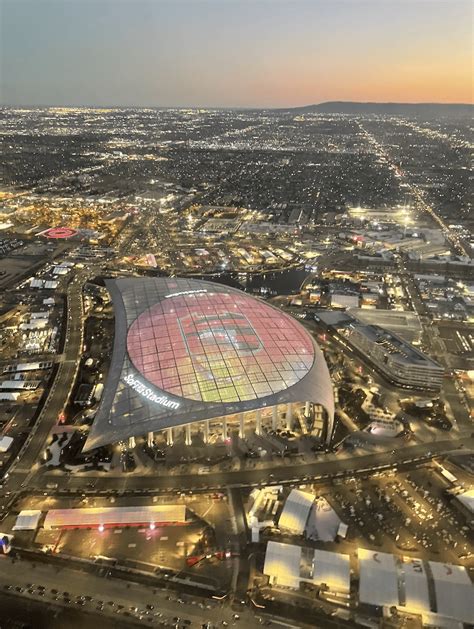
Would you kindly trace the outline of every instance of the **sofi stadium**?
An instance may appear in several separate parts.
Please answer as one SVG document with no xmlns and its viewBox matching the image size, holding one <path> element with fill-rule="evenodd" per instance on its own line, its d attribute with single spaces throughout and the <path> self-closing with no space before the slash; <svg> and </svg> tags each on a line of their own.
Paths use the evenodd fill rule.
<svg viewBox="0 0 474 629">
<path fill-rule="evenodd" d="M 256 433 L 277 428 L 310 430 L 317 416 L 325 422 L 324 439 L 329 440 L 332 432 L 334 409 L 333 393 L 329 373 L 322 353 L 307 330 L 295 320 L 267 303 L 224 285 L 189 279 L 161 278 L 123 278 L 105 282 L 115 310 L 115 337 L 110 367 L 100 404 L 84 450 L 144 435 L 151 441 L 155 432 L 165 431 L 167 442 L 171 445 L 178 430 L 184 433 L 187 445 L 192 442 L 192 430 L 203 433 L 205 442 L 217 432 L 225 441 L 234 427 L 241 438 L 250 425 Z"/>
</svg>

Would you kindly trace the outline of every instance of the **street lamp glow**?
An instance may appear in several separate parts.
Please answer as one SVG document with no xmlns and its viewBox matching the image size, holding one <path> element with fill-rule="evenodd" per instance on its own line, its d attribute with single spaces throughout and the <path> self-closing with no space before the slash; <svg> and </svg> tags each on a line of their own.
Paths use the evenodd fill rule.
<svg viewBox="0 0 474 629">
<path fill-rule="evenodd" d="M 151 522 L 149 526 L 150 530 L 155 530 L 156 526 L 155 523 Z"/>
</svg>

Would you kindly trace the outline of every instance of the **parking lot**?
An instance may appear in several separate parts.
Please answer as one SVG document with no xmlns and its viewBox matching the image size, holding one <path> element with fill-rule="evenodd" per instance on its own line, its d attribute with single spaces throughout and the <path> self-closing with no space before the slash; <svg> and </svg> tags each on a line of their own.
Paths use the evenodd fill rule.
<svg viewBox="0 0 474 629">
<path fill-rule="evenodd" d="M 358 547 L 379 549 L 396 554 L 403 554 L 435 561 L 446 561 L 470 567 L 474 566 L 474 555 L 470 554 L 470 530 L 463 516 L 451 505 L 445 491 L 446 486 L 434 464 L 405 473 L 377 473 L 367 479 L 355 478 L 336 480 L 330 485 L 304 485 L 304 490 L 326 498 L 342 520 L 349 525 L 347 537 L 335 544 L 332 549 L 341 552 L 351 551 Z M 325 543 L 325 550 L 330 547 Z"/>
<path fill-rule="evenodd" d="M 450 323 L 439 322 L 437 326 L 440 336 L 450 353 L 466 357 L 471 354 L 474 348 L 474 339 L 471 325 L 465 324 L 448 322 Z"/>
</svg>

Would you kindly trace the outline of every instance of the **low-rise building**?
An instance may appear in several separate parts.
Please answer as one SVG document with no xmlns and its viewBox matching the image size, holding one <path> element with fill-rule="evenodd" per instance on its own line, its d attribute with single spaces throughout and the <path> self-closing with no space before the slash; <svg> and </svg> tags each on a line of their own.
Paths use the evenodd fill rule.
<svg viewBox="0 0 474 629">
<path fill-rule="evenodd" d="M 442 383 L 444 372 L 443 367 L 396 335 L 376 325 L 367 325 L 356 322 L 352 322 L 346 329 L 345 335 L 348 341 L 371 361 L 377 369 L 383 373 L 389 380 L 408 388 L 439 389 Z"/>
</svg>

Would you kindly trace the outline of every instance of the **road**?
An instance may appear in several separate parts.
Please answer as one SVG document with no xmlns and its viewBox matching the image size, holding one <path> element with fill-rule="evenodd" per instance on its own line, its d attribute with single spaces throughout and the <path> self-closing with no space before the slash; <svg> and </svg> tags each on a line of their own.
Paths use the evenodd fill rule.
<svg viewBox="0 0 474 629">
<path fill-rule="evenodd" d="M 446 368 L 449 373 L 451 368 L 449 362 L 449 352 L 447 352 L 440 338 L 439 330 L 436 325 L 427 315 L 428 313 L 419 293 L 418 287 L 413 277 L 401 268 L 400 277 L 404 284 L 404 286 L 411 299 L 423 330 L 424 339 L 428 346 L 430 355 Z M 467 407 L 463 403 L 454 383 L 453 379 L 445 379 L 442 386 L 442 395 L 451 408 L 454 420 L 458 428 L 467 430 L 472 429 L 472 424 Z"/>
<path fill-rule="evenodd" d="M 373 146 L 376 146 L 378 155 L 384 157 L 389 165 L 395 169 L 402 182 L 406 184 L 416 202 L 418 208 L 427 213 L 441 230 L 456 252 L 464 256 L 470 256 L 456 232 L 452 231 L 436 210 L 426 202 L 424 196 L 427 193 L 411 180 L 409 174 L 403 170 L 395 162 L 385 146 L 375 138 L 375 136 L 365 129 L 360 121 L 358 123 L 359 127 L 363 133 Z"/>
<path fill-rule="evenodd" d="M 67 308 L 65 337 L 64 341 L 63 360 L 59 363 L 57 372 L 37 421 L 17 458 L 17 462 L 10 468 L 9 477 L 4 484 L 3 491 L 15 491 L 28 484 L 37 469 L 39 459 L 51 430 L 57 422 L 60 413 L 66 404 L 73 386 L 80 360 L 83 342 L 83 318 L 82 287 L 84 282 L 91 272 L 87 270 L 80 273 L 68 285 L 65 303 Z"/>
<path fill-rule="evenodd" d="M 48 483 L 57 483 L 58 487 L 55 491 L 84 492 L 87 481 L 93 480 L 95 489 L 87 490 L 95 494 L 101 491 L 107 491 L 119 493 L 125 491 L 179 491 L 221 488 L 225 486 L 230 488 L 251 487 L 263 484 L 296 483 L 304 482 L 308 479 L 315 480 L 368 472 L 385 467 L 391 467 L 407 463 L 415 463 L 418 459 L 429 458 L 437 454 L 441 455 L 464 448 L 468 449 L 474 447 L 474 439 L 467 433 L 458 433 L 458 438 L 410 445 L 404 444 L 403 449 L 377 452 L 364 455 L 322 454 L 320 461 L 296 464 L 292 463 L 285 467 L 280 467 L 217 472 L 203 475 L 190 474 L 176 475 L 167 473 L 152 475 L 107 476 L 105 472 L 100 476 L 77 475 L 70 476 L 54 474 L 35 477 L 29 489 L 45 490 Z"/>
<path fill-rule="evenodd" d="M 247 522 L 245 508 L 243 503 L 242 494 L 238 489 L 234 488 L 229 491 L 230 500 L 235 523 L 236 533 L 235 538 L 238 548 L 234 549 L 239 553 L 239 562 L 237 578 L 233 586 L 233 592 L 236 600 L 245 600 L 249 585 L 250 567 L 248 557 L 247 543 L 248 539 Z"/>
<path fill-rule="evenodd" d="M 64 608 L 79 609 L 83 614 L 89 612 L 96 616 L 95 620 L 90 619 L 91 624 L 112 618 L 123 621 L 127 620 L 126 612 L 137 620 L 142 619 L 141 625 L 156 626 L 163 620 L 169 620 L 170 626 L 174 626 L 173 618 L 189 619 L 194 627 L 201 627 L 203 623 L 209 621 L 216 625 L 225 620 L 228 624 L 252 629 L 261 626 L 252 610 L 246 608 L 239 612 L 240 620 L 233 619 L 234 610 L 227 604 L 222 604 L 217 601 L 182 594 L 182 598 L 175 592 L 117 579 L 107 579 L 91 573 L 66 567 L 59 568 L 49 564 L 18 560 L 13 563 L 7 556 L 0 556 L 0 584 L 3 590 L 5 585 L 20 586 L 24 588 L 29 584 L 42 585 L 45 589 L 45 596 L 38 595 L 38 589 L 32 595 L 26 591 L 21 593 L 24 599 L 41 601 Z M 79 596 L 88 596 L 93 598 L 82 606 L 76 605 L 74 601 Z M 65 590 L 72 603 L 63 603 L 63 591 Z M 61 594 L 60 600 L 54 601 L 56 593 L 52 593 L 51 589 L 58 590 Z M 153 605 L 154 610 L 146 612 L 146 605 Z M 102 610 L 96 610 L 100 600 L 104 605 Z M 130 608 L 138 608 L 139 612 L 133 612 Z M 154 622 L 148 621 L 151 616 Z M 119 609 L 120 604 L 124 609 Z"/>
</svg>

